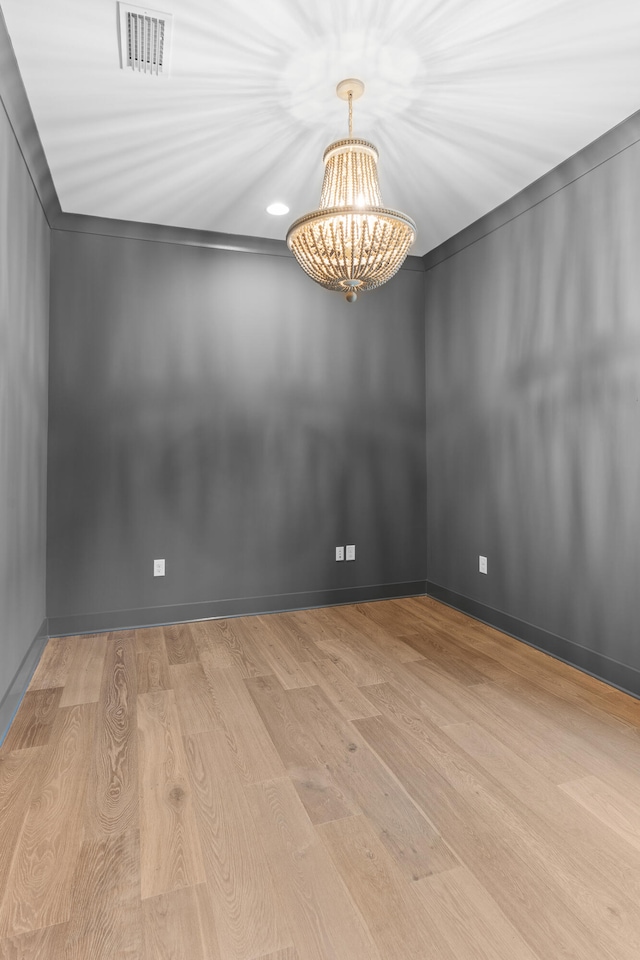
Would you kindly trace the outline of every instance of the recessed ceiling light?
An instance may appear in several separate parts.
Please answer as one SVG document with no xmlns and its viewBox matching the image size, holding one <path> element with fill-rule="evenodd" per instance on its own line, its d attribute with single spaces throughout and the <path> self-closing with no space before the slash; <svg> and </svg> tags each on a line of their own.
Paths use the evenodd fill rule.
<svg viewBox="0 0 640 960">
<path fill-rule="evenodd" d="M 266 208 L 268 213 L 275 216 L 281 216 L 289 213 L 289 208 L 286 204 L 279 202 L 274 202 Z"/>
</svg>

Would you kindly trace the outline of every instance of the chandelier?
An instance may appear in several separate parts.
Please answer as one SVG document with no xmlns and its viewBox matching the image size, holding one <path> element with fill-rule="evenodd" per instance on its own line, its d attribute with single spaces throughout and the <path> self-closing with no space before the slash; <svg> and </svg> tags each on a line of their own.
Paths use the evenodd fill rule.
<svg viewBox="0 0 640 960">
<path fill-rule="evenodd" d="M 363 96 L 364 84 L 358 79 L 346 79 L 337 84 L 337 95 L 349 104 L 349 137 L 329 144 L 323 155 L 325 170 L 319 209 L 297 219 L 287 231 L 287 244 L 302 268 L 315 281 L 327 289 L 344 292 L 348 302 L 355 302 L 358 292 L 373 289 L 387 282 L 400 268 L 416 236 L 415 222 L 405 214 L 383 207 L 377 175 L 378 150 L 370 142 L 353 137 L 353 100 Z"/>
</svg>

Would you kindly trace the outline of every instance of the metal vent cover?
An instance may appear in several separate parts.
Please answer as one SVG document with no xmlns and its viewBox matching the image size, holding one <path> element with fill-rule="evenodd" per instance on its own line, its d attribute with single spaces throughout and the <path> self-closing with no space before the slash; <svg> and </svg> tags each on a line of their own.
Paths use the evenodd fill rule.
<svg viewBox="0 0 640 960">
<path fill-rule="evenodd" d="M 172 14 L 118 2 L 121 62 L 122 69 L 129 67 L 137 72 L 161 76 L 166 76 L 169 72 L 171 46 Z"/>
</svg>

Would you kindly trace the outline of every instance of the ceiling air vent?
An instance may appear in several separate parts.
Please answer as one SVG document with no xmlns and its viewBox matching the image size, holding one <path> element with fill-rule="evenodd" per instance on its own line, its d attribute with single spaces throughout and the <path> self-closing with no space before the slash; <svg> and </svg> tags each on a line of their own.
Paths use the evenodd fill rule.
<svg viewBox="0 0 640 960">
<path fill-rule="evenodd" d="M 172 15 L 120 2 L 118 6 L 120 31 L 121 65 L 123 69 L 128 67 L 138 72 L 161 76 L 166 76 L 169 71 L 171 39 Z"/>
</svg>

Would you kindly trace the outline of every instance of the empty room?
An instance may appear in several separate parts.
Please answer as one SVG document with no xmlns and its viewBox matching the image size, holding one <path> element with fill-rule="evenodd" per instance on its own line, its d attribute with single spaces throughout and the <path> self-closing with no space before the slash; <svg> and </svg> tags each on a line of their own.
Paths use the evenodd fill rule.
<svg viewBox="0 0 640 960">
<path fill-rule="evenodd" d="M 627 0 L 330 0 L 314 6 L 288 0 L 173 0 L 152 8 L 111 0 L 0 0 L 0 960 L 638 960 L 640 945 L 640 4 Z"/>
</svg>

